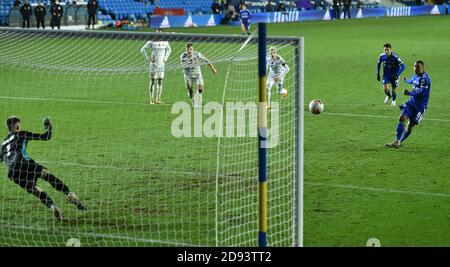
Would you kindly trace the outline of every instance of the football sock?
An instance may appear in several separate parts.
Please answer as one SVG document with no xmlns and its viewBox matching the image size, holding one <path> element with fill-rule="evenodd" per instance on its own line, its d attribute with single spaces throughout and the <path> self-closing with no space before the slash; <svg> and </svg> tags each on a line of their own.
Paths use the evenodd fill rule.
<svg viewBox="0 0 450 267">
<path fill-rule="evenodd" d="M 49 209 L 53 205 L 53 201 L 48 195 L 46 192 L 42 191 L 43 192 L 38 192 L 37 195 L 39 198 L 41 202 L 42 203 L 48 207 Z"/>
<path fill-rule="evenodd" d="M 385 92 L 385 94 L 389 97 L 391 97 L 391 94 L 389 89 L 388 88 Z"/>
<path fill-rule="evenodd" d="M 197 102 L 198 106 L 202 106 L 202 93 L 203 92 L 199 91 L 195 94 L 197 95 L 198 104 Z"/>
<path fill-rule="evenodd" d="M 411 133 L 411 131 L 406 130 L 402 135 L 400 140 L 402 143 L 405 139 L 409 138 L 408 137 Z"/>
<path fill-rule="evenodd" d="M 57 190 L 64 193 L 66 195 L 68 195 L 70 191 L 68 187 L 59 179 L 55 176 L 49 173 L 48 176 L 48 181 L 52 186 L 53 187 Z"/>
<path fill-rule="evenodd" d="M 158 80 L 157 91 L 157 98 L 159 99 L 161 98 L 162 90 L 162 81 L 160 80 Z"/>
<path fill-rule="evenodd" d="M 194 97 L 193 92 L 191 89 L 188 93 L 188 95 L 191 100 L 193 105 L 195 104 L 194 101 Z"/>
<path fill-rule="evenodd" d="M 401 138 L 404 132 L 405 127 L 405 123 L 401 121 L 400 120 L 397 126 L 396 135 L 396 139 L 397 141 L 401 140 Z"/>
<path fill-rule="evenodd" d="M 397 96 L 397 94 L 398 93 L 394 92 L 392 94 L 392 101 L 395 101 Z"/>
<path fill-rule="evenodd" d="M 149 93 L 151 100 L 153 100 L 154 92 L 154 83 L 155 82 L 151 81 L 149 87 Z"/>
</svg>

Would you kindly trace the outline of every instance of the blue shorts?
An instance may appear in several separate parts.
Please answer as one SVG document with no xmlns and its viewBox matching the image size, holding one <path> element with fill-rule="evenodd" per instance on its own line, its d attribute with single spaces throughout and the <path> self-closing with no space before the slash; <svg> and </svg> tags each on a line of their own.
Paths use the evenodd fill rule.
<svg viewBox="0 0 450 267">
<path fill-rule="evenodd" d="M 402 105 L 398 107 L 401 109 L 401 116 L 403 115 L 407 117 L 411 123 L 418 125 L 423 118 L 424 114 L 426 110 L 419 111 L 412 105 L 407 102 Z"/>
<path fill-rule="evenodd" d="M 383 77 L 383 84 L 391 84 L 392 87 L 398 88 L 399 86 L 399 79 L 395 80 L 394 77 L 396 75 L 388 74 L 384 74 Z"/>
<path fill-rule="evenodd" d="M 244 26 L 246 30 L 250 30 L 250 27 L 251 25 L 248 19 L 242 19 L 242 22 L 241 22 Z"/>
</svg>

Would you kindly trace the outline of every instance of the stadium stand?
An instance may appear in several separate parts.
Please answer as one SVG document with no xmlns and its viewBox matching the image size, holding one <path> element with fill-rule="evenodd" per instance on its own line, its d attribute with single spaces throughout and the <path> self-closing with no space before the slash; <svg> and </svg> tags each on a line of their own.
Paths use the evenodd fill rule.
<svg viewBox="0 0 450 267">
<path fill-rule="evenodd" d="M 147 21 L 156 8 L 163 9 L 182 9 L 186 15 L 193 15 L 212 14 L 211 7 L 214 0 L 99 0 L 99 9 L 97 18 L 99 23 L 103 25 L 114 24 L 116 20 L 128 20 L 135 21 L 140 19 Z M 272 0 L 271 2 L 276 12 L 281 3 L 284 7 L 283 11 L 322 9 L 332 8 L 332 0 Z M 425 4 L 425 1 L 446 1 L 444 0 L 352 0 L 352 8 L 369 8 L 412 5 Z M 78 5 L 71 8 L 69 2 L 65 3 L 65 8 L 70 7 L 63 21 L 64 25 L 84 24 L 86 20 L 85 16 L 85 6 L 88 1 L 78 0 Z M 13 12 L 14 0 L 0 0 L 0 25 L 7 25 L 16 26 L 17 17 L 17 12 Z M 247 7 L 252 13 L 266 12 L 267 0 L 246 0 Z M 228 2 L 238 7 L 240 0 L 229 0 Z M 29 0 L 33 7 L 37 4 L 39 0 Z M 51 0 L 41 0 L 49 8 Z M 59 0 L 63 2 L 67 0 Z M 48 17 L 45 21 L 49 21 Z"/>
</svg>

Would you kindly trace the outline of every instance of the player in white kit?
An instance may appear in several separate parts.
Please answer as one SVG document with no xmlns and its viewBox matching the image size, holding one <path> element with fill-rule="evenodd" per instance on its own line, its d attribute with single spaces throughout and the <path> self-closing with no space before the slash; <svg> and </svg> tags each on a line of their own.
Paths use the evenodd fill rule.
<svg viewBox="0 0 450 267">
<path fill-rule="evenodd" d="M 198 106 L 202 106 L 202 94 L 204 91 L 204 83 L 201 70 L 201 62 L 207 63 L 214 75 L 218 72 L 215 68 L 204 55 L 199 52 L 195 51 L 191 42 L 186 45 L 186 51 L 180 56 L 181 64 L 183 69 L 185 82 L 186 87 L 188 91 L 188 95 L 191 100 L 194 107 Z M 197 85 L 197 90 L 196 94 L 197 96 L 197 100 L 194 99 L 193 85 L 195 84 Z"/>
<path fill-rule="evenodd" d="M 170 55 L 171 51 L 171 47 L 167 41 L 149 41 L 141 48 L 141 52 L 146 59 L 149 63 L 149 70 L 150 82 L 149 86 L 150 104 L 162 104 L 161 98 L 162 90 L 162 80 L 164 79 L 165 65 Z M 155 99 L 154 95 L 154 91 L 155 83 L 157 83 L 157 94 Z M 151 49 L 150 57 L 147 53 L 147 49 Z M 156 32 L 162 32 L 162 29 L 157 29 Z"/>
<path fill-rule="evenodd" d="M 285 75 L 289 72 L 289 68 L 284 59 L 277 53 L 277 49 L 271 46 L 270 51 L 270 55 L 268 55 L 266 59 L 268 68 L 269 68 L 269 72 L 266 85 L 267 95 L 267 100 L 268 108 L 270 108 L 271 102 L 270 103 L 271 95 L 271 89 L 274 85 L 278 88 L 278 92 L 281 96 L 286 97 L 288 92 L 284 87 L 284 81 Z"/>
</svg>

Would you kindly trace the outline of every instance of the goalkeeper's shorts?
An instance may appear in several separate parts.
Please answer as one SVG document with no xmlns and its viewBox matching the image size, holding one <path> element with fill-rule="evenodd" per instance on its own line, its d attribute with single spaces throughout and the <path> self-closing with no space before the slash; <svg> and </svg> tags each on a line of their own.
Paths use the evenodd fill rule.
<svg viewBox="0 0 450 267">
<path fill-rule="evenodd" d="M 36 185 L 37 179 L 41 177 L 42 171 L 44 168 L 43 166 L 35 162 L 35 161 L 31 159 L 29 160 L 24 160 L 16 162 L 13 167 L 9 168 L 8 173 L 8 177 L 17 184 L 24 189 L 30 192 L 31 189 Z"/>
</svg>

